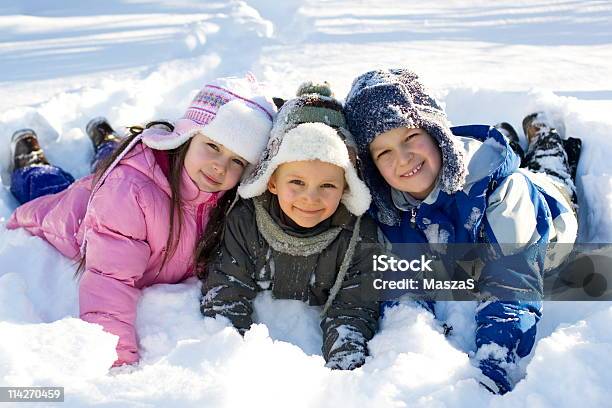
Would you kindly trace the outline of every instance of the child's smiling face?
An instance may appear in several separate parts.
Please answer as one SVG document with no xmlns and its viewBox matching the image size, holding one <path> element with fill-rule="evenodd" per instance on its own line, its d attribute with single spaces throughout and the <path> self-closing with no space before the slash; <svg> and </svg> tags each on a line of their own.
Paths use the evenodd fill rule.
<svg viewBox="0 0 612 408">
<path fill-rule="evenodd" d="M 192 138 L 185 157 L 184 166 L 188 174 L 201 191 L 211 192 L 224 191 L 232 188 L 237 185 L 248 163 L 245 159 L 238 155 L 221 144 L 207 137 L 203 133 L 198 133 Z"/>
<path fill-rule="evenodd" d="M 344 170 L 339 166 L 317 160 L 282 163 L 274 172 L 268 183 L 268 190 L 273 194 L 277 195 L 282 211 L 300 226 L 308 228 L 313 227 L 332 216 L 338 207 L 345 187 Z"/>
<path fill-rule="evenodd" d="M 408 193 L 418 199 L 424 199 L 433 189 L 441 169 L 442 161 L 440 150 L 435 140 L 423 128 L 395 128 L 376 136 L 369 147 L 371 155 L 379 171 L 389 185 L 398 190 Z"/>
</svg>

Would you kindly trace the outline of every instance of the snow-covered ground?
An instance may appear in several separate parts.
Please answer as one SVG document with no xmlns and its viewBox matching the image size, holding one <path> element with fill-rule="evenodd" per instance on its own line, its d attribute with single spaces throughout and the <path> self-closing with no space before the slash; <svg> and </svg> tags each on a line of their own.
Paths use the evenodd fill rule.
<svg viewBox="0 0 612 408">
<path fill-rule="evenodd" d="M 90 117 L 105 115 L 117 127 L 159 118 L 177 118 L 207 79 L 251 71 L 278 96 L 290 97 L 303 80 L 328 80 L 341 98 L 346 94 L 355 75 L 377 67 L 406 66 L 415 69 L 444 104 L 453 123 L 493 123 L 504 120 L 519 128 L 522 117 L 534 110 L 547 110 L 567 136 L 582 137 L 584 145 L 577 182 L 580 193 L 581 242 L 612 242 L 612 10 L 610 1 L 449 0 L 437 2 L 375 0 L 283 1 L 109 0 L 101 2 L 26 0 L 2 0 L 0 12 L 0 172 L 6 185 L 10 135 L 20 127 L 36 128 L 49 159 L 79 177 L 87 174 L 92 149 L 83 129 Z M 177 285 L 163 285 L 147 288 L 140 304 L 137 322 L 143 359 L 138 367 L 107 372 L 114 359 L 115 337 L 79 319 L 72 264 L 44 242 L 21 231 L 5 231 L 3 223 L 17 205 L 7 189 L 0 189 L 0 386 L 66 386 L 66 405 L 143 406 L 377 406 L 386 407 L 423 406 L 567 407 L 612 405 L 612 304 L 603 302 L 546 302 L 536 346 L 517 374 L 525 377 L 511 394 L 494 397 L 477 384 L 478 370 L 470 364 L 474 327 L 471 302 L 446 305 L 440 316 L 454 325 L 453 337 L 445 338 L 438 322 L 422 309 L 404 306 L 392 310 L 382 322 L 382 329 L 370 343 L 372 357 L 364 367 L 351 372 L 330 371 L 322 365 L 318 311 L 293 301 L 276 301 L 265 295 L 256 300 L 258 322 L 243 338 L 222 320 L 203 319 L 198 310 L 198 283 L 194 280 Z"/>
</svg>

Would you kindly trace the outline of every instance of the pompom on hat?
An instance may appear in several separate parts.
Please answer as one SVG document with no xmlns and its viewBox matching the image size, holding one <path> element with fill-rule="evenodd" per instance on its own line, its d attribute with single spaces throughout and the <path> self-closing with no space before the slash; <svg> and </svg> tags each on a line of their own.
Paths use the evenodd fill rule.
<svg viewBox="0 0 612 408">
<path fill-rule="evenodd" d="M 142 142 L 153 149 L 162 150 L 169 150 L 177 148 L 199 132 L 236 153 L 252 164 L 257 162 L 267 143 L 275 113 L 274 105 L 262 95 L 256 80 L 251 75 L 246 78 L 223 78 L 207 84 L 200 90 L 191 103 L 184 116 L 175 122 L 173 131 L 158 127 L 151 127 L 142 132 Z"/>
<path fill-rule="evenodd" d="M 355 166 L 356 153 L 352 137 L 346 128 L 346 124 L 341 103 L 333 98 L 329 83 L 315 84 L 308 82 L 299 87 L 297 97 L 286 102 L 282 106 L 274 123 L 267 146 L 254 172 L 239 185 L 238 192 L 241 197 L 248 198 L 259 196 L 267 190 L 268 181 L 278 166 L 286 162 L 299 161 L 318 160 L 336 165 L 344 170 L 347 186 L 341 200 L 344 205 L 352 214 L 359 216 L 366 212 L 370 205 L 371 199 L 369 190 L 365 184 L 358 176 Z"/>
</svg>

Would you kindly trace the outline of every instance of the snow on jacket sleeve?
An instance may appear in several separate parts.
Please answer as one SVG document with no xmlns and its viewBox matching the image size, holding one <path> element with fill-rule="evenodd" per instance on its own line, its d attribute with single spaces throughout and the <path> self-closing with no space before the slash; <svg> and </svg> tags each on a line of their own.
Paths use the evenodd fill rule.
<svg viewBox="0 0 612 408">
<path fill-rule="evenodd" d="M 227 216 L 223 240 L 221 247 L 215 258 L 207 267 L 207 274 L 203 282 L 202 289 L 201 312 L 204 316 L 213 317 L 220 315 L 228 318 L 234 326 L 242 333 L 248 330 L 252 324 L 253 300 L 258 292 L 254 278 L 254 264 L 249 260 L 256 259 L 255 255 L 249 252 L 249 244 L 257 240 L 256 234 L 255 215 L 253 209 L 246 205 L 247 201 L 241 200 Z"/>
<path fill-rule="evenodd" d="M 117 347 L 118 359 L 114 365 L 129 364 L 139 360 L 135 327 L 136 307 L 141 291 L 134 285 L 144 273 L 150 256 L 150 249 L 146 239 L 146 228 L 145 217 L 138 198 L 139 187 L 123 178 L 113 178 L 109 177 L 94 195 L 87 215 L 89 228 L 85 231 L 86 247 L 86 269 L 80 281 L 79 290 L 80 315 L 83 320 L 102 325 L 105 330 L 120 337 Z"/>
<path fill-rule="evenodd" d="M 528 178 L 518 172 L 507 177 L 490 195 L 484 223 L 485 241 L 492 244 L 494 255 L 490 257 L 482 271 L 479 283 L 480 291 L 507 300 L 515 300 L 517 295 L 524 299 L 535 299 L 541 296 L 543 289 L 542 277 L 546 248 L 552 226 L 552 221 L 546 204 L 542 195 Z"/>
<path fill-rule="evenodd" d="M 379 306 L 373 293 L 366 294 L 367 288 L 362 287 L 367 284 L 368 280 L 364 278 L 365 273 L 372 272 L 371 265 L 373 255 L 378 255 L 382 253 L 382 246 L 378 244 L 378 229 L 372 220 L 368 217 L 363 217 L 360 234 L 361 239 L 357 245 L 351 265 L 348 270 L 341 288 L 321 324 L 323 332 L 323 355 L 327 363 L 326 366 L 333 369 L 351 370 L 364 364 L 368 353 L 367 343 L 374 335 L 378 328 Z"/>
</svg>

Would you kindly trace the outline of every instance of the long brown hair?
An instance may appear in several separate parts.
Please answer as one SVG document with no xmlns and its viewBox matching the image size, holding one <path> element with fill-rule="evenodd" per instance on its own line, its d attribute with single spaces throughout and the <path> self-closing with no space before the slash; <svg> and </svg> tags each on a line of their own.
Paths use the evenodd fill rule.
<svg viewBox="0 0 612 408">
<path fill-rule="evenodd" d="M 206 275 L 206 267 L 212 260 L 216 256 L 223 238 L 225 223 L 225 218 L 230 208 L 236 197 L 237 191 L 237 185 L 235 187 L 227 191 L 212 210 L 205 230 L 196 248 L 194 256 L 196 263 L 196 274 L 199 279 L 204 279 Z"/>
<path fill-rule="evenodd" d="M 169 216 L 169 223 L 170 227 L 168 237 L 166 244 L 167 249 L 164 255 L 160 269 L 160 271 L 175 252 L 178 246 L 178 237 L 180 237 L 183 224 L 183 212 L 181 206 L 180 191 L 182 171 L 186 154 L 188 150 L 191 140 L 189 140 L 177 148 L 167 151 L 168 155 L 169 163 L 168 181 L 170 186 L 172 195 Z M 93 179 L 93 185 L 95 185 L 103 175 L 136 137 L 141 134 L 144 130 L 153 126 L 163 125 L 173 132 L 174 127 L 171 123 L 163 121 L 154 121 L 146 124 L 144 128 L 141 126 L 133 126 L 128 128 L 130 134 L 125 138 L 121 142 L 109 156 L 100 162 L 95 170 L 95 175 Z M 85 270 L 85 254 L 81 254 L 75 274 L 75 278 L 79 278 Z"/>
</svg>

